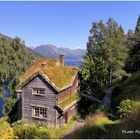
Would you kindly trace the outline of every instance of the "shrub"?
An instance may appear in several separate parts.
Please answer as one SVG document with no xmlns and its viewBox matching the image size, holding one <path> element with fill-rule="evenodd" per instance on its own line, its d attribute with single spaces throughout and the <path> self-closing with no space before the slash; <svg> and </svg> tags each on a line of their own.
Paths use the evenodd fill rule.
<svg viewBox="0 0 140 140">
<path fill-rule="evenodd" d="M 17 138 L 14 134 L 13 128 L 11 127 L 9 123 L 8 123 L 6 118 L 1 118 L 0 121 L 0 139 L 12 139 Z"/>
<path fill-rule="evenodd" d="M 126 73 L 126 74 L 122 76 L 122 81 L 124 81 L 131 77 L 131 74 L 130 73 Z"/>
<path fill-rule="evenodd" d="M 9 97 L 5 99 L 5 104 L 2 111 L 4 115 L 6 115 L 7 116 L 10 112 L 15 104 L 15 103 L 17 100 L 13 98 Z"/>
<path fill-rule="evenodd" d="M 112 94 L 112 98 L 113 98 L 121 94 L 122 90 L 122 87 L 118 85 L 115 87 L 114 88 Z"/>
<path fill-rule="evenodd" d="M 18 138 L 23 139 L 41 139 L 39 138 L 44 139 L 42 138 L 46 139 L 49 138 L 47 131 L 44 130 L 46 129 L 42 130 L 35 124 L 33 123 L 28 123 L 21 121 L 22 122 L 13 123 L 12 126 L 13 126 L 15 135 L 19 136 L 18 137 Z"/>
<path fill-rule="evenodd" d="M 119 106 L 117 107 L 118 109 L 118 113 L 120 114 L 120 118 L 126 117 L 133 113 L 135 109 L 135 104 L 132 100 L 128 99 L 121 101 Z"/>
<path fill-rule="evenodd" d="M 96 103 L 92 104 L 88 109 L 89 114 L 90 113 L 94 113 L 96 109 L 97 109 L 99 105 Z"/>
</svg>

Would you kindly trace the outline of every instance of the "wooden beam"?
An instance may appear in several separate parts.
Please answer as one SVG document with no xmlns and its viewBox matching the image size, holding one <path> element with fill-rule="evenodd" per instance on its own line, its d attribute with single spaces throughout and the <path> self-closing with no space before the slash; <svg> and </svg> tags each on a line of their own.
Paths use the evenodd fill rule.
<svg viewBox="0 0 140 140">
<path fill-rule="evenodd" d="M 80 93 L 80 95 L 94 102 L 97 101 L 95 102 L 101 103 L 102 101 L 96 98 L 86 94 L 82 93 Z"/>
</svg>

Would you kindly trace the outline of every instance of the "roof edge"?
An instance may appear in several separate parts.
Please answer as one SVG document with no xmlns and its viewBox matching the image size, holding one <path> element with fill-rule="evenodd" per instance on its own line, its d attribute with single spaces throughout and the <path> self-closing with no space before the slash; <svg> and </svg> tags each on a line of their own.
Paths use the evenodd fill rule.
<svg viewBox="0 0 140 140">
<path fill-rule="evenodd" d="M 24 87 L 25 85 L 29 83 L 29 81 L 30 81 L 37 76 L 40 75 L 51 85 L 54 89 L 58 92 L 62 91 L 72 86 L 75 79 L 77 75 L 78 71 L 76 73 L 72 78 L 71 84 L 68 85 L 63 87 L 64 88 L 60 88 L 58 87 L 53 83 L 52 83 L 48 77 L 42 72 L 39 72 L 35 73 L 31 76 L 24 82 L 22 83 L 24 84 L 20 84 L 22 85 L 18 87 L 20 87 L 20 89 Z"/>
</svg>

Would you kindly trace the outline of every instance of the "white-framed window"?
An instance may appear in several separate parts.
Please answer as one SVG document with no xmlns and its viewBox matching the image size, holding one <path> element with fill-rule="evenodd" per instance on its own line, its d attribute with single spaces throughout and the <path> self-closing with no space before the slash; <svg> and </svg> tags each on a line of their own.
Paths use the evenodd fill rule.
<svg viewBox="0 0 140 140">
<path fill-rule="evenodd" d="M 45 95 L 45 89 L 41 88 L 33 88 L 32 93 L 36 95 Z"/>
<path fill-rule="evenodd" d="M 32 117 L 34 117 L 42 119 L 47 119 L 47 108 L 40 107 L 34 106 L 32 108 Z"/>
<path fill-rule="evenodd" d="M 78 79 L 75 83 L 75 87 L 78 87 L 79 83 Z"/>
</svg>

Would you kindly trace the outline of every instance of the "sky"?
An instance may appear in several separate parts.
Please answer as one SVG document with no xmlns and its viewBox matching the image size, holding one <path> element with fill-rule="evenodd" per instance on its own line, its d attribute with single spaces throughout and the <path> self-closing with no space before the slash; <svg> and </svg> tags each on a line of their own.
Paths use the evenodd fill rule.
<svg viewBox="0 0 140 140">
<path fill-rule="evenodd" d="M 72 49 L 80 48 L 85 49 L 88 41 L 89 31 L 91 28 L 93 22 L 97 22 L 102 19 L 105 23 L 111 17 L 119 23 L 124 29 L 126 33 L 129 28 L 134 30 L 136 25 L 137 19 L 140 13 L 140 2 L 112 2 L 96 1 L 98 2 L 92 1 L 88 2 L 84 1 L 79 2 L 73 1 L 70 2 L 66 1 L 60 1 L 62 2 L 54 1 L 50 2 L 46 1 L 41 2 L 41 1 L 35 2 L 31 1 L 21 2 L 12 2 L 8 1 L 2 2 L 1 0 L 0 5 L 0 33 L 9 36 L 13 38 L 17 36 L 23 39 L 28 47 L 35 47 L 44 44 L 52 44 L 58 47 L 66 47 Z"/>
</svg>

